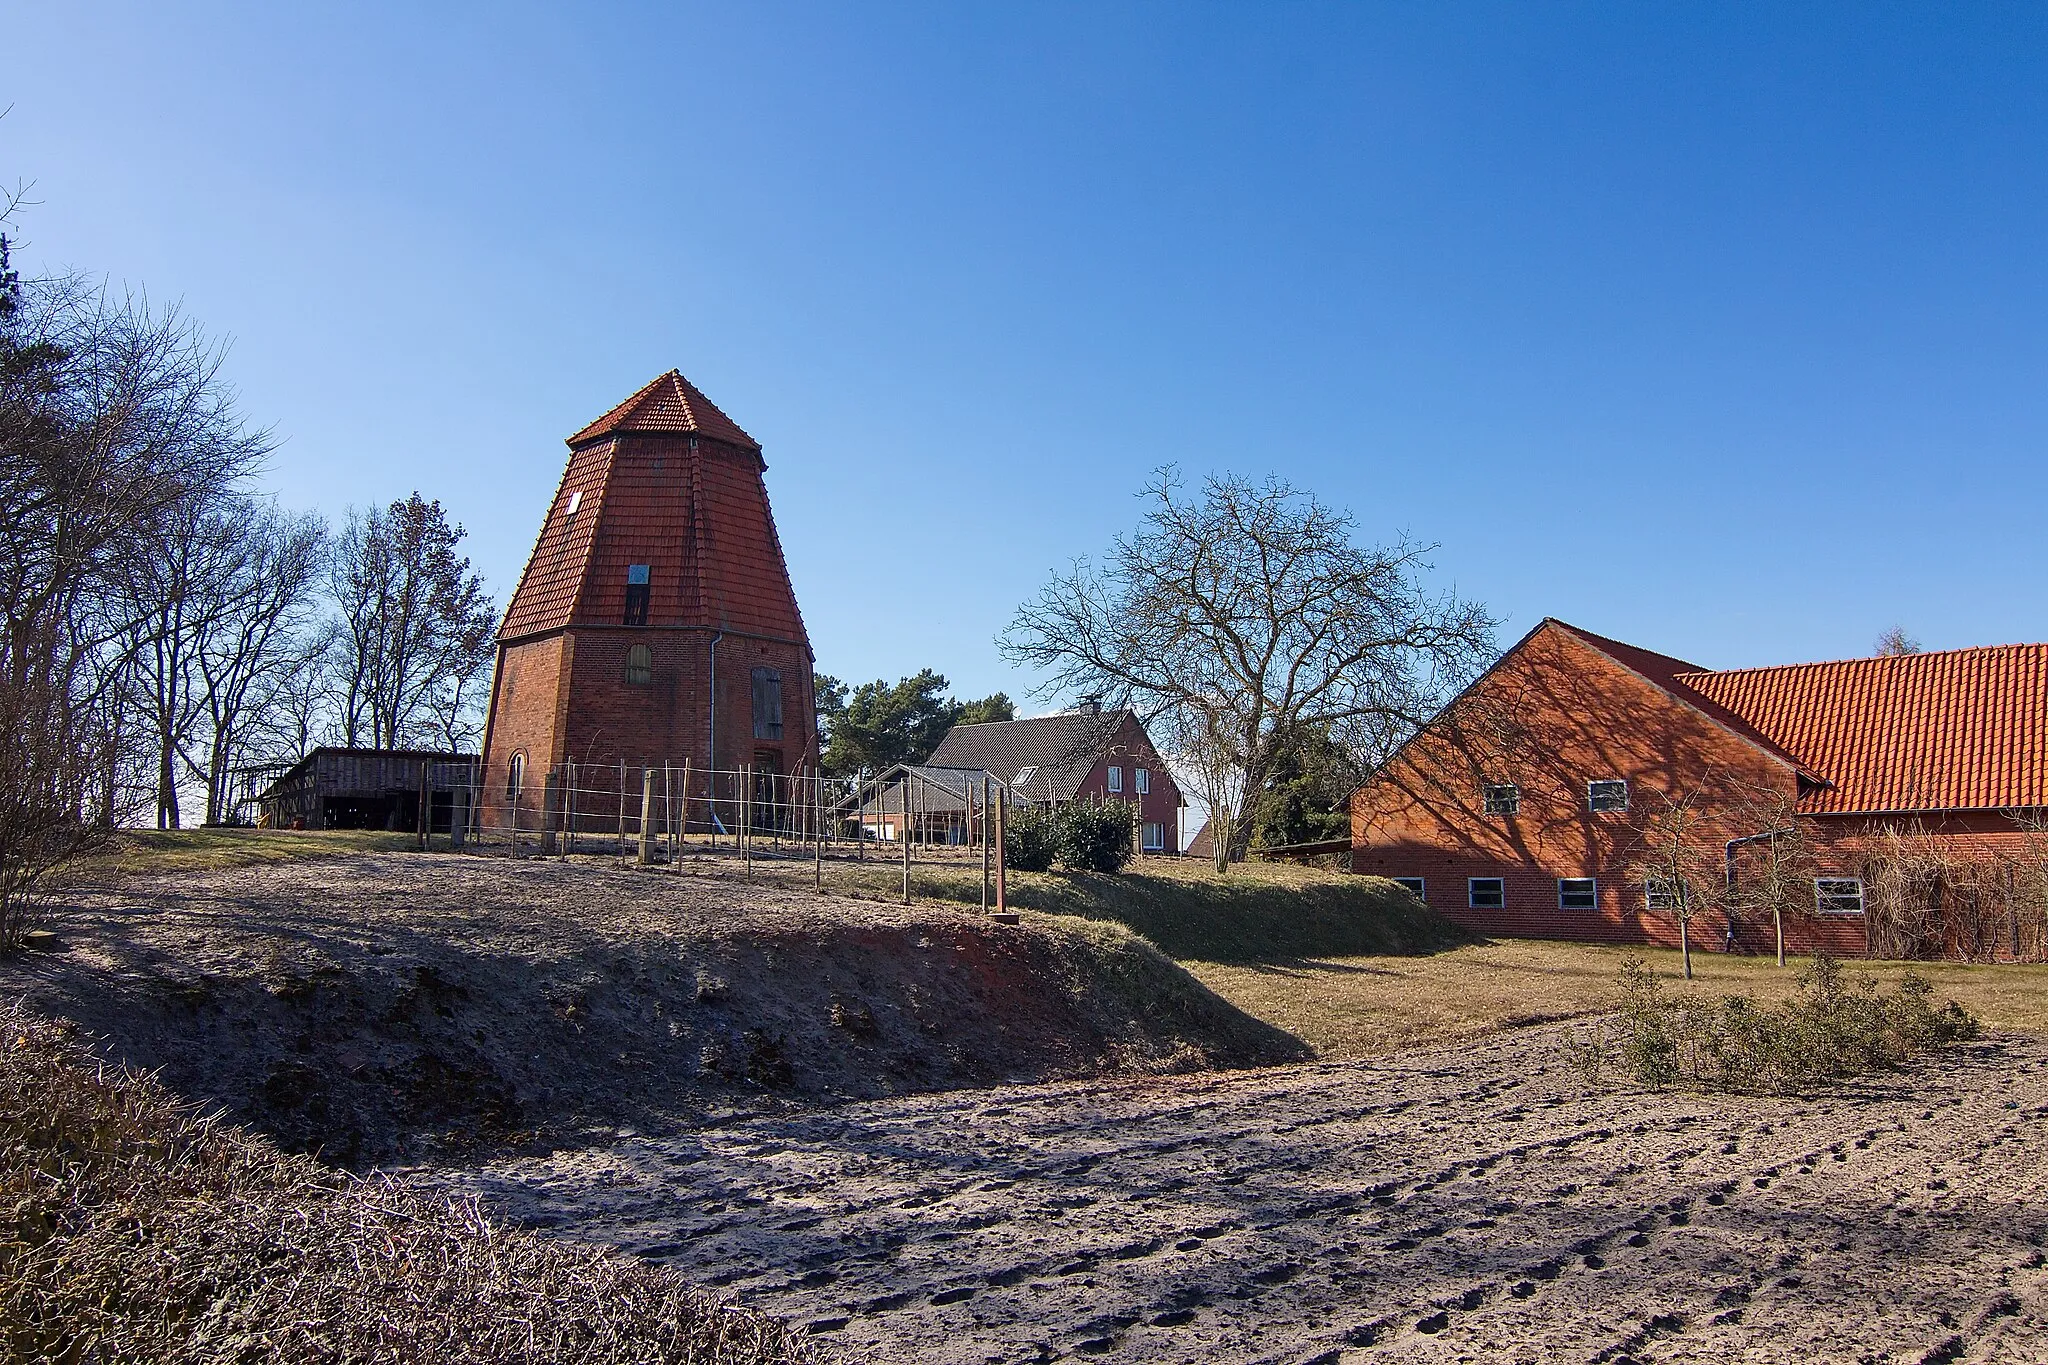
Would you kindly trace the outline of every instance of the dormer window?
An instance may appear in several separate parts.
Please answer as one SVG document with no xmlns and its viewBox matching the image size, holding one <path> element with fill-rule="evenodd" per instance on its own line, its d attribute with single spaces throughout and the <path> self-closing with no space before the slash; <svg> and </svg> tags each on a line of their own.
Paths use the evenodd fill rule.
<svg viewBox="0 0 2048 1365">
<path fill-rule="evenodd" d="M 650 566 L 642 564 L 629 565 L 625 601 L 624 624 L 628 626 L 645 626 L 648 621 L 650 589 Z"/>
</svg>

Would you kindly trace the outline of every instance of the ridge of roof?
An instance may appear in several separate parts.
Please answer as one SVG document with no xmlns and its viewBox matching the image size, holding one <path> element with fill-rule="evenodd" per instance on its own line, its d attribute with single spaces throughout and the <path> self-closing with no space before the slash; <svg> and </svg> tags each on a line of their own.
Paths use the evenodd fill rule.
<svg viewBox="0 0 2048 1365">
<path fill-rule="evenodd" d="M 2005 644 L 1959 647 L 1945 650 L 1917 651 L 1906 654 L 1853 656 L 1841 659 L 1804 661 L 1780 664 L 1755 665 L 1726 669 L 1691 668 L 1692 675 L 1717 677 L 1760 674 L 1778 671 L 1846 667 L 1854 665 L 1897 666 L 1913 667 L 1923 661 L 1940 661 L 1968 655 L 1982 655 L 2008 651 L 2014 652 L 2048 647 L 2039 642 L 2014 642 Z"/>
<path fill-rule="evenodd" d="M 566 443 L 572 448 L 609 436 L 636 431 L 677 434 L 699 434 L 740 446 L 759 454 L 761 446 L 675 368 L 654 379 L 569 438 Z"/>
</svg>

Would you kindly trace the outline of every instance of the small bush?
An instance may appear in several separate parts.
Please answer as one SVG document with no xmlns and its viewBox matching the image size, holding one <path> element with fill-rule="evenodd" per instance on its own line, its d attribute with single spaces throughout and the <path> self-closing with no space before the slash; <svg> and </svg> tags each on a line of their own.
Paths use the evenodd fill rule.
<svg viewBox="0 0 2048 1365">
<path fill-rule="evenodd" d="M 1823 952 L 1800 977 L 1795 998 L 1772 1008 L 1744 995 L 1729 995 L 1716 1004 L 1695 998 L 1668 996 L 1640 957 L 1627 959 L 1620 974 L 1620 1007 L 1612 1019 L 1567 1042 L 1568 1055 L 1590 1082 L 1597 1082 L 1617 1067 L 1639 1083 L 1659 1088 L 1675 1084 L 1754 1093 L 1787 1093 L 1829 1080 L 1900 1067 L 1915 1054 L 1978 1037 L 1979 1022 L 1952 999 L 1935 1005 L 1930 983 L 1909 971 L 1894 994 L 1884 994 L 1867 976 L 1851 984 L 1838 961 Z"/>
<path fill-rule="evenodd" d="M 1006 814 L 1003 844 L 1006 864 L 1010 868 L 1027 872 L 1044 872 L 1050 869 L 1060 850 L 1060 812 L 1050 807 L 1012 807 Z"/>
<path fill-rule="evenodd" d="M 1136 826 L 1134 807 L 1121 803 L 1077 803 L 1060 808 L 1058 824 L 1057 853 L 1059 864 L 1068 871 L 1104 873 L 1119 873 L 1132 856 Z"/>
</svg>

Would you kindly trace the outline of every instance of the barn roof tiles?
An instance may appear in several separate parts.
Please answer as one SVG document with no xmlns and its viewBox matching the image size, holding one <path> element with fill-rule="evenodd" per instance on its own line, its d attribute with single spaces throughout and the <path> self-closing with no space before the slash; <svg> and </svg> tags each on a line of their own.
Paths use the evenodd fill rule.
<svg viewBox="0 0 2048 1365">
<path fill-rule="evenodd" d="M 1719 722 L 1788 760 L 1814 780 L 1800 801 L 1801 809 L 1816 815 L 2048 807 L 2048 644 L 2026 644 L 1732 670 L 1708 670 L 1554 622 Z"/>
<path fill-rule="evenodd" d="M 1746 719 L 1831 783 L 1801 803 L 1816 813 L 2017 808 L 2048 805 L 2048 644 L 2029 644 L 1690 674 L 1683 681 Z"/>
</svg>

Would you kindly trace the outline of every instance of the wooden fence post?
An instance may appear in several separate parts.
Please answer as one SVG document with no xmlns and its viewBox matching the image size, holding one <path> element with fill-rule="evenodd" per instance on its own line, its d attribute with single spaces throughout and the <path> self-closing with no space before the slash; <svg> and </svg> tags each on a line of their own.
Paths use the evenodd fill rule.
<svg viewBox="0 0 2048 1365">
<path fill-rule="evenodd" d="M 644 866 L 651 865 L 653 861 L 654 824 L 653 819 L 654 789 L 652 768 L 643 767 L 643 785 L 640 822 L 638 863 Z"/>
</svg>

